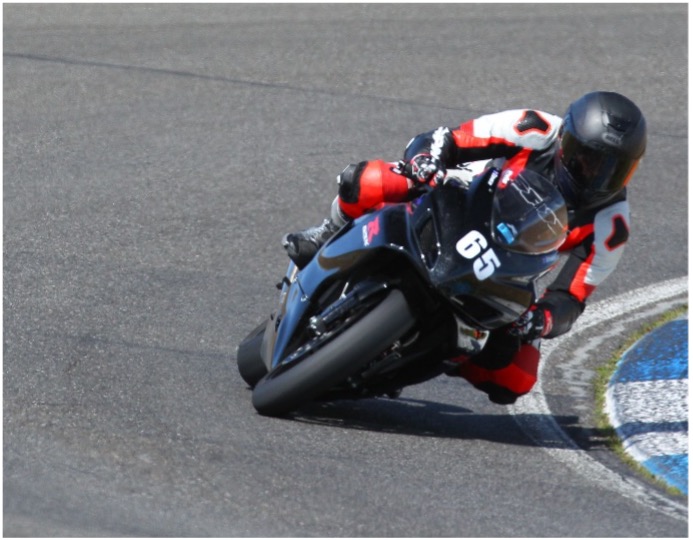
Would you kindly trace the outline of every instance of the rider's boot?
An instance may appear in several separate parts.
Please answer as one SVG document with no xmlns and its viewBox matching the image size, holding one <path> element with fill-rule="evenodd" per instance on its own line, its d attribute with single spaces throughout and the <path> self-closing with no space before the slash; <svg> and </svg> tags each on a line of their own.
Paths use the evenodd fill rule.
<svg viewBox="0 0 693 540">
<path fill-rule="evenodd" d="M 349 219 L 339 210 L 337 199 L 332 204 L 331 218 L 325 220 L 319 225 L 311 227 L 302 231 L 285 235 L 281 241 L 291 259 L 296 265 L 300 269 L 306 266 L 312 259 L 318 251 Z"/>
</svg>

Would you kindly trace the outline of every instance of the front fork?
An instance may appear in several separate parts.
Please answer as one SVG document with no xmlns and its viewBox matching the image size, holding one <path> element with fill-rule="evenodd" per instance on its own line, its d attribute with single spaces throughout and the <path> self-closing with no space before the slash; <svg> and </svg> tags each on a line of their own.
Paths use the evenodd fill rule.
<svg viewBox="0 0 693 540">
<path fill-rule="evenodd" d="M 309 319 L 308 328 L 314 336 L 318 337 L 324 334 L 333 323 L 342 319 L 358 306 L 390 288 L 387 283 L 377 282 L 364 282 L 358 284 L 350 291 L 339 298 L 319 314 L 314 316 Z"/>
</svg>

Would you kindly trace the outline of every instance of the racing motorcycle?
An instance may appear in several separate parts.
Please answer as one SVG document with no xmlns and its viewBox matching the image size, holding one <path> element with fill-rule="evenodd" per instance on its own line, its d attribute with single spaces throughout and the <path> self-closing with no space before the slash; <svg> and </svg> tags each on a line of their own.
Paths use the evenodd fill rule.
<svg viewBox="0 0 693 540">
<path fill-rule="evenodd" d="M 558 263 L 558 249 L 566 237 L 568 217 L 565 202 L 550 181 L 527 169 L 518 174 L 508 169 L 490 167 L 465 182 L 453 179 L 434 189 L 428 188 L 410 202 L 385 205 L 343 226 L 301 271 L 291 262 L 281 282 L 277 310 L 245 338 L 237 348 L 237 366 L 244 381 L 252 388 L 252 405 L 261 415 L 282 416 L 311 401 L 397 396 L 403 387 L 424 382 L 446 372 L 451 358 L 470 358 L 482 351 L 490 332 L 514 322 L 540 297 L 539 280 Z"/>
</svg>

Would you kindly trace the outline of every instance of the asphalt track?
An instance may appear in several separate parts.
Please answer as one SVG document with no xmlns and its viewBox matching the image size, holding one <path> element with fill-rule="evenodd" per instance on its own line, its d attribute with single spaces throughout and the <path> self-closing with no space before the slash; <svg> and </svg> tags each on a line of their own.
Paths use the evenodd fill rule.
<svg viewBox="0 0 693 540">
<path fill-rule="evenodd" d="M 688 535 L 687 500 L 672 498 L 638 478 L 609 453 L 590 422 L 589 368 L 635 325 L 658 311 L 646 303 L 615 327 L 609 319 L 593 319 L 588 341 L 601 340 L 585 362 L 574 361 L 581 344 L 554 348 L 535 399 L 512 409 L 493 405 L 462 381 L 444 378 L 406 390 L 400 400 L 375 400 L 310 407 L 291 420 L 262 418 L 251 409 L 250 394 L 232 365 L 235 345 L 274 306 L 276 283 L 286 261 L 278 243 L 283 232 L 317 222 L 327 211 L 337 173 L 349 162 L 378 157 L 396 159 L 413 134 L 499 109 L 532 106 L 560 114 L 570 100 L 596 87 L 624 92 L 641 106 L 649 120 L 648 154 L 629 190 L 633 208 L 631 240 L 618 271 L 594 295 L 595 304 L 687 275 L 687 5 L 355 5 L 4 5 L 4 328 L 3 365 L 4 535 L 42 536 L 403 536 L 678 537 Z"/>
</svg>

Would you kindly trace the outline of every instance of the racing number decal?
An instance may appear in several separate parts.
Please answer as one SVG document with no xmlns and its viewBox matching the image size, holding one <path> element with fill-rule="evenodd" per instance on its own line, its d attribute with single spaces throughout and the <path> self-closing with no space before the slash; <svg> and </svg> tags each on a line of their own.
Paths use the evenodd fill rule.
<svg viewBox="0 0 693 540">
<path fill-rule="evenodd" d="M 482 281 L 490 277 L 501 265 L 500 261 L 492 248 L 488 248 L 488 243 L 485 237 L 476 230 L 472 230 L 456 243 L 456 248 L 459 254 L 467 259 L 474 260 L 473 264 L 473 268 L 476 278 Z"/>
</svg>

